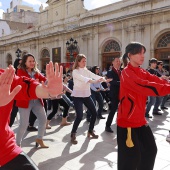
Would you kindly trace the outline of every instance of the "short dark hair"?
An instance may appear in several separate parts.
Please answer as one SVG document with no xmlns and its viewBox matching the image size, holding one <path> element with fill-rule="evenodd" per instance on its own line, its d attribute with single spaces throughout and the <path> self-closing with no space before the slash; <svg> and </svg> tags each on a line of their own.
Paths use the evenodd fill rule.
<svg viewBox="0 0 170 170">
<path fill-rule="evenodd" d="M 157 65 L 163 65 L 163 61 L 157 61 Z"/>
<path fill-rule="evenodd" d="M 120 56 L 116 56 L 112 58 L 112 63 L 116 58 L 120 58 Z"/>
<path fill-rule="evenodd" d="M 134 55 L 137 54 L 141 53 L 141 52 L 143 48 L 145 53 L 146 51 L 146 49 L 144 45 L 138 42 L 132 42 L 128 44 L 125 49 L 125 53 L 128 54 L 129 53 Z"/>
<path fill-rule="evenodd" d="M 157 63 L 157 59 L 155 58 L 151 58 L 149 61 L 149 63 Z"/>
</svg>

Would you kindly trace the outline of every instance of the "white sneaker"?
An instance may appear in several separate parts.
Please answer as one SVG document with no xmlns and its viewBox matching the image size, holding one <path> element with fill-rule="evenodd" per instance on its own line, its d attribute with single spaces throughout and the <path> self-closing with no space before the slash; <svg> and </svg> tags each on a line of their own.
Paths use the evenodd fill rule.
<svg viewBox="0 0 170 170">
<path fill-rule="evenodd" d="M 170 142 L 170 131 L 168 136 L 167 134 L 166 141 Z"/>
</svg>

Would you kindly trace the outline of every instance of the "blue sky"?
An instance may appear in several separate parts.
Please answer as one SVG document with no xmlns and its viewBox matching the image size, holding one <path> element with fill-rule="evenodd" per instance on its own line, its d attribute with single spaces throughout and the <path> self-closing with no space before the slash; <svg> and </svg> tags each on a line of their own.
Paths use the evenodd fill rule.
<svg viewBox="0 0 170 170">
<path fill-rule="evenodd" d="M 84 4 L 86 9 L 91 10 L 89 9 L 94 9 L 98 7 L 104 6 L 115 2 L 122 1 L 120 0 L 84 0 Z M 33 7 L 35 11 L 39 11 L 39 8 L 42 3 L 44 7 L 47 5 L 46 2 L 48 0 L 23 0 L 23 5 L 33 6 L 31 7 Z M 11 7 L 10 6 L 10 2 L 13 0 L 0 0 L 0 20 L 2 17 L 2 13 L 5 12 L 6 12 L 7 8 Z"/>
</svg>

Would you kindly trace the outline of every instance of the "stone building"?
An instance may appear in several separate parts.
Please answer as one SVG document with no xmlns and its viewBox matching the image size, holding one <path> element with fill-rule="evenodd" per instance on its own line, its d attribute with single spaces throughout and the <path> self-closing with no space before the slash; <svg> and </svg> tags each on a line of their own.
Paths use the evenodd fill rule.
<svg viewBox="0 0 170 170">
<path fill-rule="evenodd" d="M 73 61 L 77 53 L 84 53 L 87 57 L 87 66 L 99 65 L 103 68 L 108 68 L 113 57 L 118 56 L 122 56 L 126 45 L 131 41 L 138 41 L 142 43 L 146 46 L 146 58 L 143 67 L 147 68 L 149 59 L 155 56 L 158 60 L 162 60 L 165 64 L 170 65 L 169 59 L 170 55 L 170 0 L 125 0 L 92 10 L 85 9 L 83 0 L 47 0 L 48 5 L 44 10 L 41 6 L 40 9 L 38 23 L 36 26 L 29 29 L 1 37 L 0 44 L 0 59 L 1 67 L 6 67 L 9 53 L 12 57 L 12 63 L 16 57 L 15 53 L 18 47 L 22 51 L 22 55 L 27 52 L 29 52 L 35 55 L 41 70 L 45 67 L 46 63 L 50 60 L 63 63 Z M 66 42 L 73 39 L 77 41 L 75 50 L 70 50 L 71 46 Z M 67 47 L 68 44 L 70 48 Z"/>
</svg>

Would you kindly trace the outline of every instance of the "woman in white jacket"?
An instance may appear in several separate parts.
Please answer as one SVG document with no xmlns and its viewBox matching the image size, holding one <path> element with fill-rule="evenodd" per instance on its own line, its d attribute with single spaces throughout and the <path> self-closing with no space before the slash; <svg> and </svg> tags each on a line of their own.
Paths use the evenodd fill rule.
<svg viewBox="0 0 170 170">
<path fill-rule="evenodd" d="M 106 81 L 105 78 L 104 78 L 93 73 L 86 68 L 86 56 L 83 54 L 78 54 L 76 58 L 75 62 L 73 66 L 73 71 L 72 73 L 74 85 L 72 94 L 71 95 L 73 98 L 74 105 L 76 113 L 76 119 L 75 119 L 71 133 L 71 143 L 73 144 L 77 144 L 76 136 L 76 132 L 79 125 L 83 117 L 83 104 L 88 108 L 92 115 L 91 118 L 90 125 L 89 123 L 88 137 L 92 136 L 94 138 L 98 138 L 98 135 L 95 135 L 93 131 L 97 113 L 95 107 L 94 103 L 90 96 L 91 95 L 90 88 L 90 83 L 96 83 L 104 81 Z M 107 81 L 111 81 L 109 78 Z"/>
</svg>

